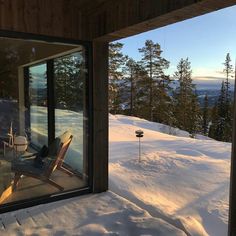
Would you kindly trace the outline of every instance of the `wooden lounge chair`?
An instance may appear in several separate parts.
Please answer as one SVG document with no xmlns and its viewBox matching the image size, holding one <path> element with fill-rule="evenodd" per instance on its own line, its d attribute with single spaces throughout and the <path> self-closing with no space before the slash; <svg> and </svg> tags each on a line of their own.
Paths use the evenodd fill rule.
<svg viewBox="0 0 236 236">
<path fill-rule="evenodd" d="M 62 166 L 65 155 L 68 149 L 73 137 L 72 135 L 68 135 L 68 131 L 64 137 L 64 139 L 59 145 L 59 147 L 56 155 L 50 155 L 44 159 L 44 164 L 41 168 L 35 167 L 34 158 L 22 158 L 12 163 L 12 170 L 15 174 L 13 184 L 13 190 L 16 190 L 17 185 L 22 176 L 26 176 L 38 179 L 42 181 L 50 184 L 55 187 L 61 191 L 63 191 L 64 188 L 58 184 L 54 182 L 51 178 L 52 173 L 56 169 L 58 169 L 68 174 L 69 175 L 73 175 L 73 173 L 66 169 Z M 65 141 L 65 136 L 68 136 L 68 139 L 67 137 Z"/>
</svg>

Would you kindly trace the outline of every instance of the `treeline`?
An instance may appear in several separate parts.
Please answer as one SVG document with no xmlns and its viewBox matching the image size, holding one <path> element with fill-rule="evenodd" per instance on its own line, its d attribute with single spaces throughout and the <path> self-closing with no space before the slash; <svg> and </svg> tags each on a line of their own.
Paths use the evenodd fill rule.
<svg viewBox="0 0 236 236">
<path fill-rule="evenodd" d="M 233 75 L 233 68 L 229 54 L 226 55 L 223 72 L 225 76 L 225 80 L 222 83 L 221 91 L 218 99 L 213 107 L 209 107 L 207 93 L 205 96 L 203 109 L 201 108 L 197 97 L 196 86 L 192 80 L 192 74 L 191 63 L 188 58 L 181 58 L 173 75 L 166 74 L 171 63 L 163 57 L 161 47 L 158 43 L 155 43 L 151 40 L 146 40 L 145 45 L 138 49 L 141 56 L 141 60 L 137 61 L 122 53 L 123 44 L 118 42 L 110 44 L 109 53 L 109 111 L 113 114 L 121 114 L 135 116 L 152 121 L 161 123 L 188 131 L 193 138 L 198 132 L 217 140 L 230 142 L 232 130 L 232 116 L 233 102 L 230 96 L 230 84 L 229 80 Z"/>
</svg>

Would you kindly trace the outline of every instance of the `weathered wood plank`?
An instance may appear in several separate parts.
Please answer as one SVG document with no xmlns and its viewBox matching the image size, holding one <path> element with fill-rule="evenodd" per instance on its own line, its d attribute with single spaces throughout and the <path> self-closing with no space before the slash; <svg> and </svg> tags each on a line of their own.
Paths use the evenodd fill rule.
<svg viewBox="0 0 236 236">
<path fill-rule="evenodd" d="M 32 208 L 30 208 L 27 210 L 29 215 L 32 219 L 37 225 L 38 226 L 42 226 L 46 224 L 48 224 L 49 220 L 49 218 L 45 215 L 44 210 L 42 206 L 42 205 L 40 206 L 36 206 Z"/>
<path fill-rule="evenodd" d="M 0 30 L 7 30 L 37 34 L 60 37 L 69 38 L 82 39 L 82 34 L 81 29 L 82 25 L 80 9 L 77 5 L 75 0 L 20 0 L 0 0 Z"/>
<path fill-rule="evenodd" d="M 4 213 L 0 215 L 0 220 L 5 229 L 13 229 L 19 227 L 19 223 L 18 223 L 16 218 L 15 216 L 15 212 L 12 212 L 8 213 Z"/>
<path fill-rule="evenodd" d="M 1 204 L 11 195 L 13 191 L 12 184 L 5 190 L 4 191 L 0 196 L 0 204 Z"/>
<path fill-rule="evenodd" d="M 15 214 L 15 218 L 16 216 L 17 221 L 21 226 L 26 227 L 24 226 L 31 227 L 37 226 L 33 219 L 31 217 L 29 213 L 24 209 L 19 211 L 18 210 Z"/>
</svg>

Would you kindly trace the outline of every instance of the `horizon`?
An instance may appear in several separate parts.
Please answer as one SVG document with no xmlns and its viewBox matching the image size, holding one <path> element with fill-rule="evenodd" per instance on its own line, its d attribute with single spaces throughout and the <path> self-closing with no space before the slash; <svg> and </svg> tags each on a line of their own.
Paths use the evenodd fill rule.
<svg viewBox="0 0 236 236">
<path fill-rule="evenodd" d="M 193 81 L 199 89 L 205 88 L 220 89 L 221 82 L 225 77 L 223 71 L 224 66 L 223 65 L 227 53 L 230 53 L 231 63 L 235 71 L 236 57 L 236 45 L 235 43 L 236 27 L 234 23 L 236 20 L 236 6 L 234 6 L 196 17 L 146 32 L 119 40 L 116 41 L 124 44 L 122 51 L 122 53 L 131 57 L 138 62 L 141 58 L 141 54 L 137 50 L 144 46 L 146 40 L 150 39 L 154 41 L 154 43 L 159 43 L 163 51 L 161 56 L 170 61 L 170 67 L 166 71 L 171 77 L 176 69 L 178 63 L 181 58 L 189 58 L 193 72 L 192 77 Z M 230 79 L 231 89 L 232 91 L 234 88 L 234 79 Z"/>
</svg>

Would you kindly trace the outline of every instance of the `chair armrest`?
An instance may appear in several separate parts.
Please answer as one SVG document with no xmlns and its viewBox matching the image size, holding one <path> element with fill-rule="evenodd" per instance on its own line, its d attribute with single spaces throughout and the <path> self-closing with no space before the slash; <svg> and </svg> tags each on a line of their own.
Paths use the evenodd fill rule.
<svg viewBox="0 0 236 236">
<path fill-rule="evenodd" d="M 37 153 L 34 153 L 26 155 L 21 155 L 20 158 L 25 159 L 32 159 L 36 157 Z"/>
</svg>

